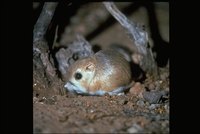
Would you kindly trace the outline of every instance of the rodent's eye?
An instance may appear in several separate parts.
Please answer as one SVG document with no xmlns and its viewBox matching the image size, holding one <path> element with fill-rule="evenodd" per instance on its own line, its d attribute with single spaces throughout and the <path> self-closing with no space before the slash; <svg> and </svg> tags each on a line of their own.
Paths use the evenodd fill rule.
<svg viewBox="0 0 200 134">
<path fill-rule="evenodd" d="M 82 74 L 80 73 L 75 73 L 75 78 L 76 80 L 80 80 L 82 78 Z"/>
</svg>

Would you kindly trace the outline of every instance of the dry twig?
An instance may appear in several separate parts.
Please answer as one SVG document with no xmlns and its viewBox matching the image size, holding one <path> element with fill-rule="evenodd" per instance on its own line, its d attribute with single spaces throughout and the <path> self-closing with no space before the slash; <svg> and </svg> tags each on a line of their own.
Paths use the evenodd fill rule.
<svg viewBox="0 0 200 134">
<path fill-rule="evenodd" d="M 142 25 L 131 23 L 133 22 L 129 21 L 127 17 L 120 12 L 114 4 L 113 2 L 103 2 L 105 6 L 107 9 L 118 22 L 128 31 L 128 34 L 130 37 L 134 42 L 138 49 L 139 55 L 139 64 L 142 69 L 147 73 L 152 74 L 150 75 L 156 76 L 157 74 L 157 65 L 153 56 L 151 48 L 149 47 L 148 40 L 148 35 L 147 33 L 142 26 Z"/>
<path fill-rule="evenodd" d="M 35 25 L 34 24 L 33 37 L 33 81 L 34 85 L 38 85 L 34 88 L 34 91 L 42 91 L 39 89 L 47 89 L 51 87 L 51 89 L 53 89 L 52 86 L 54 82 L 58 82 L 59 80 L 56 76 L 56 74 L 53 59 L 51 54 L 49 54 L 49 47 L 47 42 L 45 38 L 46 33 L 53 16 L 58 3 L 59 2 L 45 2 L 43 8 L 39 17 Z M 56 91 L 59 90 L 54 88 Z"/>
<path fill-rule="evenodd" d="M 41 13 L 34 27 L 33 34 L 33 57 L 34 61 L 33 61 L 37 68 L 41 68 L 42 67 L 46 68 L 46 73 L 53 77 L 55 76 L 55 70 L 53 66 L 52 67 L 53 61 L 51 58 L 49 58 L 48 50 L 49 52 L 49 45 L 48 47 L 47 42 L 45 39 L 45 35 L 48 27 L 54 14 L 55 10 L 57 6 L 58 2 L 45 2 Z M 50 59 L 52 63 L 50 63 L 49 59 Z"/>
</svg>

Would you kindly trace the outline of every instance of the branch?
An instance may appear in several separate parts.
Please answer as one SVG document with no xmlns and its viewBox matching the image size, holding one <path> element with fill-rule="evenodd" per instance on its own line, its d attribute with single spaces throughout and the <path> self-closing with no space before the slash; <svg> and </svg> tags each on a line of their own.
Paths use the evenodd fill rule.
<svg viewBox="0 0 200 134">
<path fill-rule="evenodd" d="M 59 2 L 45 2 L 41 13 L 34 27 L 33 34 L 33 41 L 34 43 L 38 41 L 39 40 L 43 40 L 49 25 L 53 16 L 58 3 Z"/>
<path fill-rule="evenodd" d="M 51 77 L 48 78 L 53 78 L 55 75 L 56 74 L 53 65 L 54 64 L 51 56 L 49 56 L 49 47 L 44 37 L 51 21 L 58 3 L 59 2 L 45 2 L 43 8 L 39 17 L 34 27 L 33 34 L 33 62 L 37 69 L 45 69 L 46 74 Z M 41 74 L 44 73 L 43 71 Z"/>
<path fill-rule="evenodd" d="M 103 3 L 107 9 L 118 22 L 128 31 L 128 34 L 130 37 L 134 42 L 138 49 L 139 54 L 138 59 L 139 57 L 139 64 L 140 66 L 143 70 L 144 71 L 154 76 L 157 75 L 157 65 L 154 58 L 150 47 L 148 47 L 148 34 L 144 29 L 142 25 L 131 23 L 133 22 L 129 21 L 127 17 L 120 12 L 114 4 L 113 2 L 103 2 Z"/>
</svg>

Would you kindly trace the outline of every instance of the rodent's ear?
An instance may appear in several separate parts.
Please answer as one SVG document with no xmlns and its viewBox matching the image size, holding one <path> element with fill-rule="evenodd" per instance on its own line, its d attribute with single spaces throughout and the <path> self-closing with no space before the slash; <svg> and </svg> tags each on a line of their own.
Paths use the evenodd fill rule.
<svg viewBox="0 0 200 134">
<path fill-rule="evenodd" d="M 93 71 L 94 69 L 94 64 L 92 62 L 88 62 L 86 65 L 86 69 L 85 67 L 86 71 Z"/>
</svg>

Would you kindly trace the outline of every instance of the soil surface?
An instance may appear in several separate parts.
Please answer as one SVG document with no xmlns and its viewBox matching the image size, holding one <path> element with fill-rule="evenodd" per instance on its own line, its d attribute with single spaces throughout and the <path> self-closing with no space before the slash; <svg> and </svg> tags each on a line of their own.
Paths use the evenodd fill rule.
<svg viewBox="0 0 200 134">
<path fill-rule="evenodd" d="M 63 95 L 53 92 L 37 87 L 37 84 L 33 83 L 33 132 L 36 133 L 122 133 L 155 133 L 159 134 L 164 133 L 169 133 L 169 104 L 170 100 L 169 83 L 170 79 L 169 64 L 169 59 L 166 65 L 159 67 L 159 77 L 155 79 L 147 75 L 143 81 L 137 81 L 129 91 L 123 95 L 118 95 L 110 96 L 106 94 L 103 96 L 89 96 L 75 95 L 67 92 L 67 93 Z M 132 52 L 138 51 L 137 50 L 134 44 L 127 35 L 123 27 L 112 17 L 103 4 L 99 2 L 85 3 L 66 3 L 68 2 L 59 4 L 56 10 L 55 16 L 53 19 L 48 32 L 53 33 L 51 38 L 50 33 L 46 39 L 50 42 L 53 40 L 55 31 L 55 23 L 59 24 L 58 37 L 58 44 L 54 44 L 52 56 L 62 47 L 66 47 L 66 44 L 71 42 L 76 39 L 76 33 L 82 34 L 91 45 L 95 51 L 106 48 L 113 44 L 120 45 L 127 48 Z M 144 24 L 149 37 L 150 46 L 153 47 L 157 39 L 152 37 L 152 33 L 157 32 L 157 34 L 164 42 L 169 43 L 169 3 L 165 2 L 157 2 L 150 6 L 145 3 L 119 2 L 121 3 L 114 2 L 120 11 L 126 15 L 132 22 L 138 22 Z M 33 9 L 36 21 L 44 3 L 33 2 Z M 65 82 L 61 80 L 53 87 L 64 87 Z M 158 30 L 150 24 L 151 17 L 155 17 L 154 22 Z"/>
</svg>

